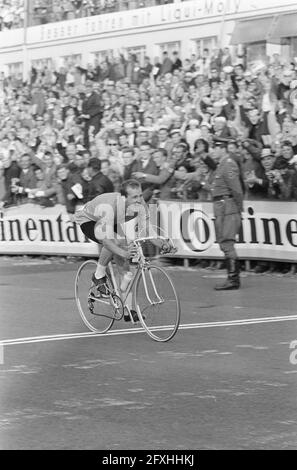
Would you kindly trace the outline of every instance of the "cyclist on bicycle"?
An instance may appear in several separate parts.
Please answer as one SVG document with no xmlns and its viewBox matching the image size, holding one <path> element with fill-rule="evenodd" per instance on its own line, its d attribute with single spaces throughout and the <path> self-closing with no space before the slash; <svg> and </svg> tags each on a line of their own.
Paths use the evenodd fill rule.
<svg viewBox="0 0 297 470">
<path fill-rule="evenodd" d="M 100 253 L 96 270 L 92 277 L 92 280 L 101 296 L 107 298 L 109 297 L 109 291 L 107 286 L 106 269 L 108 264 L 116 254 L 117 265 L 122 264 L 123 270 L 129 270 L 129 261 L 136 253 L 136 249 L 132 242 L 127 244 L 127 237 L 125 233 L 128 221 L 133 220 L 134 226 L 137 224 L 138 228 L 138 234 L 145 236 L 148 230 L 153 230 L 149 223 L 149 213 L 148 208 L 142 196 L 141 184 L 136 180 L 127 180 L 122 185 L 121 193 L 116 192 L 112 193 L 105 193 L 96 197 L 75 213 L 74 221 L 81 226 L 80 227 L 86 237 L 102 246 Z M 171 243 L 155 239 L 152 243 L 162 249 L 162 253 L 169 253 L 172 248 Z"/>
</svg>

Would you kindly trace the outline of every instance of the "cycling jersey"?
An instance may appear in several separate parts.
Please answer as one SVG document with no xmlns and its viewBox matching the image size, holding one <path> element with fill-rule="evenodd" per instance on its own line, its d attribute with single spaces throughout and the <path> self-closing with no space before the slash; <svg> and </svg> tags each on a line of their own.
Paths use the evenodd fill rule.
<svg viewBox="0 0 297 470">
<path fill-rule="evenodd" d="M 99 239 L 97 234 L 97 241 L 107 238 L 114 238 L 114 234 L 132 240 L 136 238 L 136 231 L 138 234 L 145 229 L 147 221 L 149 217 L 148 209 L 144 201 L 140 204 L 130 205 L 127 209 L 125 203 L 126 198 L 119 193 L 105 193 L 96 197 L 90 201 L 81 209 L 76 212 L 74 218 L 75 222 L 81 226 L 91 222 L 96 225 L 98 234 L 98 223 L 102 230 Z"/>
</svg>

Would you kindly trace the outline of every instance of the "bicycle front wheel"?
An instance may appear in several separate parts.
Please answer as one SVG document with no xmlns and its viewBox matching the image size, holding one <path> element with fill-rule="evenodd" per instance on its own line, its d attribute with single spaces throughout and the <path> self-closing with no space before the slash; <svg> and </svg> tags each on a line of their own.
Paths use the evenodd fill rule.
<svg viewBox="0 0 297 470">
<path fill-rule="evenodd" d="M 113 315 L 113 310 L 109 299 L 100 299 L 96 297 L 96 290 L 91 280 L 93 274 L 96 268 L 97 263 L 93 260 L 88 260 L 79 267 L 75 281 L 75 297 L 77 306 L 81 317 L 86 326 L 92 331 L 98 333 L 106 333 L 112 326 L 114 322 Z"/>
<path fill-rule="evenodd" d="M 166 342 L 173 338 L 178 329 L 180 321 L 180 302 L 174 286 L 168 274 L 162 268 L 151 265 L 141 270 L 136 285 L 136 303 L 139 317 L 143 326 L 150 337 L 159 342 Z"/>
</svg>

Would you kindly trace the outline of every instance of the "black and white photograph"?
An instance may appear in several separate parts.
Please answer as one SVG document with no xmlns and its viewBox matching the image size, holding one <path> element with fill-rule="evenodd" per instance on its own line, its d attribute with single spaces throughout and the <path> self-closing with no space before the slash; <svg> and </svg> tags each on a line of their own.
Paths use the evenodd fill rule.
<svg viewBox="0 0 297 470">
<path fill-rule="evenodd" d="M 289 0 L 0 0 L 0 451 L 94 451 L 95 465 L 129 467 L 170 465 L 203 470 L 214 451 L 297 450 L 297 2 Z"/>
</svg>

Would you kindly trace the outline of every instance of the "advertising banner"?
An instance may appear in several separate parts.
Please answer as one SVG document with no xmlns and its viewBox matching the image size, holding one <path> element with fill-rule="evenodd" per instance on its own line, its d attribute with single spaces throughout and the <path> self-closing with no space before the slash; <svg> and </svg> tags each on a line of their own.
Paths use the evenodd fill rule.
<svg viewBox="0 0 297 470">
<path fill-rule="evenodd" d="M 243 259 L 274 260 L 297 262 L 297 202 L 291 202 L 245 201 L 242 216 L 242 225 L 236 246 L 239 257 Z M 216 241 L 212 203 L 166 201 L 159 204 L 160 216 L 160 225 L 165 232 L 174 239 L 178 250 L 178 255 L 185 258 L 195 258 L 218 259 L 223 257 Z"/>
<path fill-rule="evenodd" d="M 235 18 L 235 15 L 254 16 L 260 14 L 271 14 L 271 10 L 280 7 L 280 0 L 263 0 L 257 3 L 253 0 L 189 0 L 184 2 L 166 4 L 166 5 L 115 12 L 105 14 L 41 25 L 28 28 L 27 39 L 29 45 L 47 42 L 54 42 L 63 40 L 96 35 L 114 34 L 121 31 L 136 30 L 140 28 L 152 28 L 164 25 L 176 25 L 184 23 L 195 22 L 203 20 L 209 20 L 213 18 L 220 22 L 223 14 L 224 19 Z M 282 12 L 296 8 L 296 2 L 292 0 L 283 0 L 281 3 Z"/>
<path fill-rule="evenodd" d="M 72 221 L 72 216 L 67 213 L 64 206 L 58 205 L 51 208 L 45 208 L 32 204 L 26 204 L 0 211 L 0 254 L 34 254 L 94 256 L 98 255 L 98 246 L 94 243 L 85 238 L 77 224 Z M 242 216 L 242 225 L 236 246 L 238 254 L 241 259 L 276 260 L 282 261 L 297 262 L 297 202 L 245 201 Z M 158 204 L 160 233 L 173 238 L 178 249 L 177 255 L 184 258 L 193 258 L 218 259 L 223 257 L 216 241 L 212 203 L 168 201 L 163 201 Z"/>
<path fill-rule="evenodd" d="M 37 254 L 60 255 L 66 256 L 71 255 L 91 256 L 98 254 L 98 248 L 97 244 L 86 239 L 77 224 L 71 221 L 71 215 L 68 214 L 64 206 L 58 205 L 44 208 L 38 205 L 32 204 L 25 204 L 25 205 L 13 207 L 0 212 L 0 254 Z"/>
</svg>

